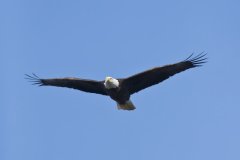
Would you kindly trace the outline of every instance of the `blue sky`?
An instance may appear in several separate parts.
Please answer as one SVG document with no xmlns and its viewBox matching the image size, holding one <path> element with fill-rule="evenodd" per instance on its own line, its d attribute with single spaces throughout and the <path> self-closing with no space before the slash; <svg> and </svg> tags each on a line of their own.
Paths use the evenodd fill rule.
<svg viewBox="0 0 240 160">
<path fill-rule="evenodd" d="M 0 63 L 1 79 L 0 88 L 0 160 L 76 160 L 80 159 L 89 160 L 97 159 L 106 160 L 138 159 L 165 160 L 240 160 L 240 133 L 239 122 L 240 104 L 239 100 L 240 78 L 239 70 L 240 48 L 240 2 L 235 0 L 206 0 L 196 1 L 184 0 L 180 1 L 128 0 L 117 1 L 103 0 L 76 1 L 50 0 L 35 1 L 25 0 L 20 1 L 10 0 L 0 2 Z M 202 67 L 183 72 L 160 84 L 133 95 L 132 100 L 137 108 L 134 112 L 117 111 L 115 102 L 109 98 L 99 95 L 83 93 L 76 90 L 61 88 L 32 86 L 24 78 L 24 74 L 33 72 L 43 78 L 65 77 L 69 76 L 101 80 L 108 76 L 119 78 L 128 76 L 152 67 L 177 62 L 184 59 L 193 52 L 197 54 L 203 51 L 208 52 L 209 62 Z"/>
</svg>

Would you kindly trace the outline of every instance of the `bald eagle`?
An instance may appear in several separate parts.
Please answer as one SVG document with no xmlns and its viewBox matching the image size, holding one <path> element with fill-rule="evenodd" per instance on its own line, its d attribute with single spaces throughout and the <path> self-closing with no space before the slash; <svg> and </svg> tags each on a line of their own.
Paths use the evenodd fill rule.
<svg viewBox="0 0 240 160">
<path fill-rule="evenodd" d="M 187 59 L 180 62 L 173 64 L 167 65 L 160 67 L 156 67 L 137 74 L 131 76 L 126 78 L 115 78 L 108 76 L 102 81 L 98 81 L 86 79 L 74 78 L 65 78 L 43 79 L 39 78 L 36 74 L 28 75 L 27 73 L 25 78 L 29 80 L 34 84 L 41 86 L 49 86 L 66 87 L 80 90 L 86 92 L 94 93 L 109 96 L 115 101 L 117 102 L 117 108 L 124 110 L 134 110 L 135 108 L 134 104 L 131 102 L 130 97 L 131 95 L 144 89 L 159 83 L 178 73 L 186 70 L 192 68 L 200 66 L 204 63 L 206 63 L 206 54 L 202 53 L 194 57 L 192 53 Z"/>
</svg>

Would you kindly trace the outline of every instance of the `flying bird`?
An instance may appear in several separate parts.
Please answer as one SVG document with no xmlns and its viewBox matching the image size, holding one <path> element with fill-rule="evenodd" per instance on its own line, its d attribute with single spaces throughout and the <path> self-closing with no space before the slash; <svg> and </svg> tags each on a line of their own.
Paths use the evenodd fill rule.
<svg viewBox="0 0 240 160">
<path fill-rule="evenodd" d="M 153 68 L 126 78 L 115 78 L 108 76 L 104 80 L 100 81 L 86 79 L 74 78 L 63 78 L 43 79 L 34 74 L 30 75 L 26 74 L 26 79 L 30 80 L 34 84 L 41 86 L 47 86 L 66 87 L 75 89 L 80 90 L 86 92 L 99 94 L 107 96 L 110 96 L 113 100 L 117 102 L 117 108 L 124 110 L 133 110 L 136 108 L 130 99 L 131 95 L 144 89 L 157 84 L 163 81 L 176 74 L 186 70 L 192 68 L 200 66 L 204 63 L 206 63 L 206 54 L 202 53 L 194 57 L 192 53 L 187 59 L 180 62 L 173 64 Z"/>
</svg>

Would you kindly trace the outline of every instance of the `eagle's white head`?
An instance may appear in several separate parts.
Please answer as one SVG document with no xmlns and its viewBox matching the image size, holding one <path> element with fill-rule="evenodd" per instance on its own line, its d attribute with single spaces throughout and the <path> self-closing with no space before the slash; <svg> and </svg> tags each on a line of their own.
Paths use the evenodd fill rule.
<svg viewBox="0 0 240 160">
<path fill-rule="evenodd" d="M 110 89 L 119 87 L 119 81 L 118 80 L 111 77 L 106 77 L 105 80 L 104 84 L 107 89 Z"/>
</svg>

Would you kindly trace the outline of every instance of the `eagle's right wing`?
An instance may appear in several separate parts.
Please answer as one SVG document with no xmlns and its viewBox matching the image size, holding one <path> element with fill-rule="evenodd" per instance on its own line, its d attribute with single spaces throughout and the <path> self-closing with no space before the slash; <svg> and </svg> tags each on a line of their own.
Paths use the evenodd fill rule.
<svg viewBox="0 0 240 160">
<path fill-rule="evenodd" d="M 151 86 L 159 83 L 178 73 L 194 67 L 201 66 L 201 64 L 205 63 L 207 58 L 204 57 L 207 55 L 202 53 L 192 58 L 192 56 L 193 54 L 189 56 L 186 60 L 173 64 L 164 66 L 162 67 L 158 67 L 139 73 L 129 77 L 122 80 L 122 84 L 128 88 L 130 94 L 132 94 Z"/>
<path fill-rule="evenodd" d="M 102 81 L 97 81 L 84 79 L 74 78 L 62 78 L 46 79 L 42 79 L 35 75 L 36 74 L 30 75 L 26 74 L 26 79 L 30 80 L 34 84 L 41 86 L 51 86 L 62 87 L 66 87 L 80 90 L 86 92 L 94 93 L 98 94 L 107 95 L 107 93 L 104 86 L 104 82 Z"/>
</svg>

